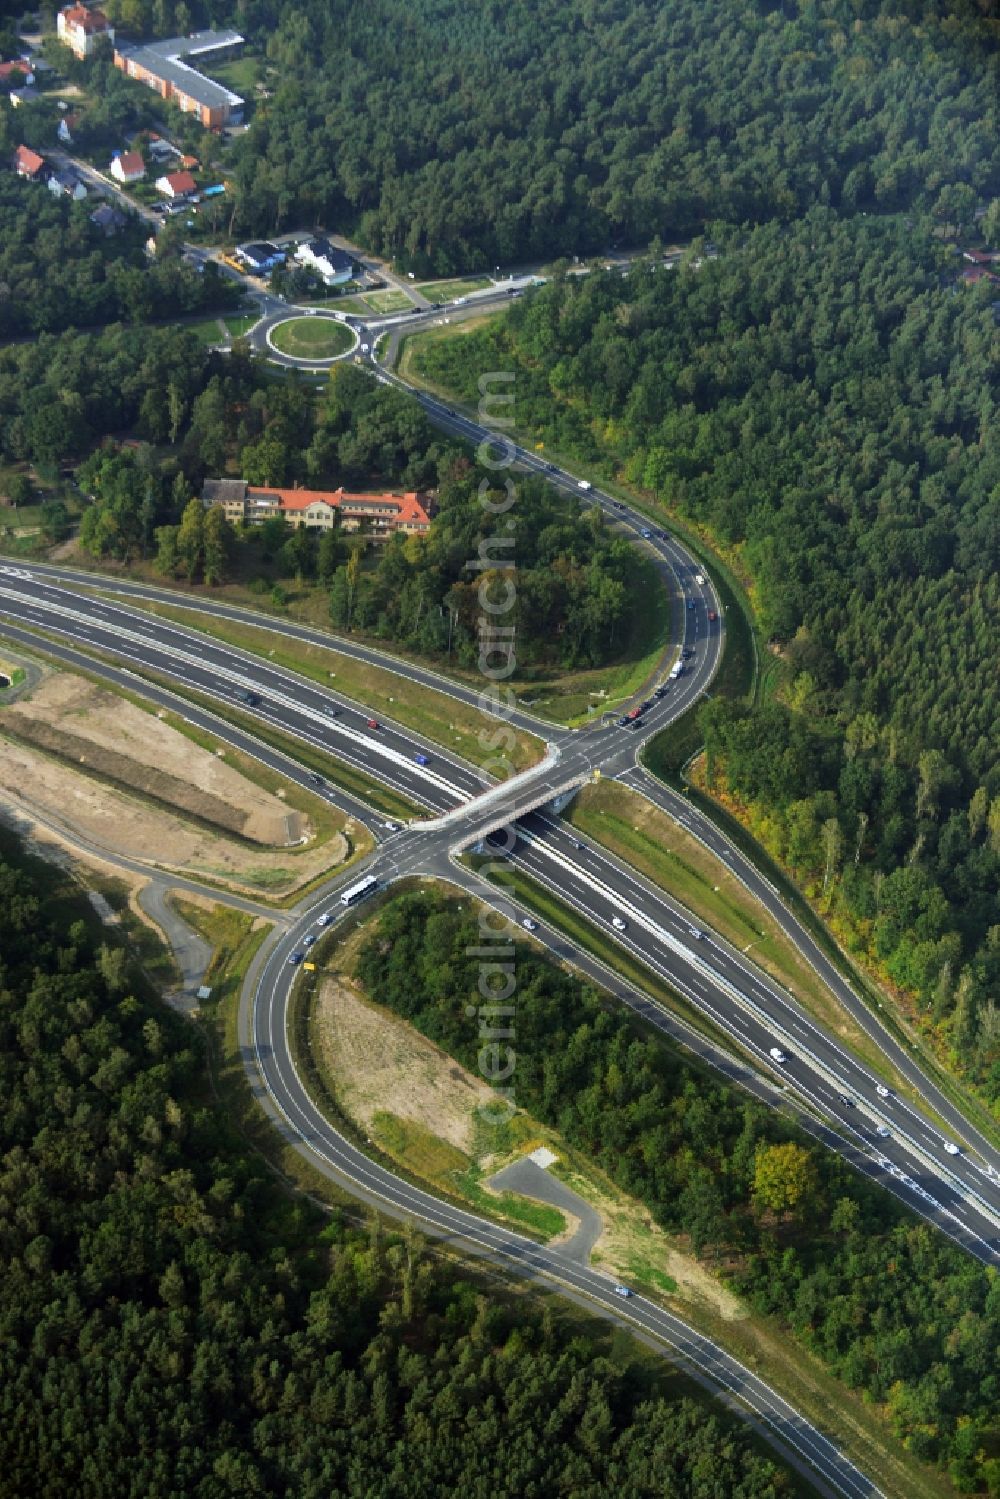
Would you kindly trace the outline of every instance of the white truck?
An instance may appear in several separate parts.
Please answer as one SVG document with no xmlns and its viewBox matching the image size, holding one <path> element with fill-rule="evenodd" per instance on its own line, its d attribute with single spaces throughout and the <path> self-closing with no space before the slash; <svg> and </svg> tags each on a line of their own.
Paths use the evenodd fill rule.
<svg viewBox="0 0 1000 1499">
<path fill-rule="evenodd" d="M 682 676 L 684 668 L 683 663 L 679 658 L 671 668 L 668 674 L 668 680 L 675 680 Z"/>
<path fill-rule="evenodd" d="M 698 586 L 704 586 L 706 582 L 705 576 L 701 571 L 695 572 L 695 581 Z"/>
<path fill-rule="evenodd" d="M 590 491 L 593 487 L 591 481 L 580 480 L 577 487 L 583 491 Z"/>
</svg>

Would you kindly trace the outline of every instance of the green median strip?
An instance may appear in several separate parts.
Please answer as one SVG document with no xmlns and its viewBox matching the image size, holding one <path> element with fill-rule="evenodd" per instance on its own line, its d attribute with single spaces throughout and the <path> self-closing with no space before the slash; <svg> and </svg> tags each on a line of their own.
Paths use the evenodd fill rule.
<svg viewBox="0 0 1000 1499">
<path fill-rule="evenodd" d="M 896 1086 L 905 1087 L 905 1081 L 888 1067 L 884 1055 L 829 991 L 827 986 L 762 904 L 746 888 L 727 866 L 661 809 L 639 793 L 619 783 L 606 781 L 584 788 L 564 815 L 567 821 L 687 908 L 695 919 L 718 934 L 792 994 L 814 1018 Z"/>
<path fill-rule="evenodd" d="M 498 721 L 463 701 L 390 670 L 361 661 L 335 649 L 283 636 L 281 620 L 271 628 L 197 613 L 197 599 L 186 606 L 182 597 L 176 606 L 128 598 L 128 606 L 171 621 L 266 660 L 269 664 L 308 678 L 370 710 L 375 707 L 405 727 L 478 766 L 495 759 Z M 545 752 L 542 741 L 529 733 L 509 729 L 514 745 L 503 750 L 515 772 L 537 764 Z M 118 596 L 105 594 L 116 602 Z"/>
<path fill-rule="evenodd" d="M 469 866 L 533 911 L 542 921 L 568 938 L 632 986 L 656 1001 L 665 1009 L 712 1043 L 732 1054 L 741 1050 L 738 1040 L 717 1028 L 668 984 L 631 956 L 598 927 L 579 914 L 529 875 L 509 864 L 503 865 L 501 874 L 496 873 L 497 860 L 487 855 L 464 856 Z M 488 874 L 485 866 L 490 866 L 493 872 Z"/>
</svg>

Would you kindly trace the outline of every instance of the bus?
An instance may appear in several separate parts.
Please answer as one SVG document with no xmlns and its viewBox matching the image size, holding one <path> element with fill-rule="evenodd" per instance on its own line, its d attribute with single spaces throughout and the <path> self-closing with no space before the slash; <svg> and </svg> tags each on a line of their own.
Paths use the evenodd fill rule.
<svg viewBox="0 0 1000 1499">
<path fill-rule="evenodd" d="M 341 904 L 347 908 L 363 900 L 375 892 L 378 886 L 378 879 L 374 876 L 368 876 L 343 892 L 340 897 Z"/>
</svg>

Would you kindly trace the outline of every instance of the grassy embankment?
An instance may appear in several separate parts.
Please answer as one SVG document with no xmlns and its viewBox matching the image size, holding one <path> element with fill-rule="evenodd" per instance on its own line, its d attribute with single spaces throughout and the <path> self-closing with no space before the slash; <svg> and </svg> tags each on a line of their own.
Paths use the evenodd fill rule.
<svg viewBox="0 0 1000 1499">
<path fill-rule="evenodd" d="M 214 755 L 221 749 L 226 763 L 254 784 L 274 795 L 280 794 L 285 805 L 307 817 L 315 831 L 310 849 L 327 842 L 342 833 L 349 846 L 348 857 L 336 868 L 344 869 L 369 853 L 373 846 L 369 832 L 323 798 L 315 795 L 252 757 L 226 744 L 220 744 L 218 737 L 191 723 L 178 712 L 160 710 L 139 694 L 84 669 L 72 667 L 73 673 L 118 696 L 151 716 L 163 712 L 163 721 L 191 742 Z M 280 908 L 296 903 L 331 876 L 328 870 L 281 897 L 262 889 L 256 897 Z M 309 748 L 276 734 L 272 746 L 301 763 L 310 764 L 305 753 Z M 386 810 L 396 817 L 413 815 L 421 810 L 389 793 L 386 798 Z M 55 658 L 48 657 L 40 644 L 33 654 L 63 671 L 69 670 Z M 208 889 L 219 888 L 219 883 L 206 874 L 197 877 Z M 132 786 L 122 786 L 130 795 L 153 802 Z M 253 733 L 255 725 L 246 718 L 241 725 Z M 317 766 L 325 767 L 326 756 L 316 755 Z M 296 850 L 282 851 L 294 860 Z M 370 787 L 377 792 L 382 790 L 373 782 Z M 178 695 L 196 697 L 181 690 Z M 86 769 L 74 764 L 73 770 Z"/>
<path fill-rule="evenodd" d="M 197 613 L 194 608 L 129 599 L 129 605 L 181 624 L 267 660 L 272 665 L 300 674 L 349 698 L 370 711 L 377 710 L 431 742 L 460 755 L 473 764 L 481 765 L 493 758 L 497 750 L 485 747 L 479 737 L 489 738 L 496 731 L 497 721 L 444 691 L 436 691 L 386 668 L 370 665 L 333 649 L 287 638 L 277 620 L 273 629 Z M 545 749 L 541 740 L 530 734 L 512 730 L 514 746 L 504 752 L 516 771 L 527 768 L 542 758 Z"/>
</svg>

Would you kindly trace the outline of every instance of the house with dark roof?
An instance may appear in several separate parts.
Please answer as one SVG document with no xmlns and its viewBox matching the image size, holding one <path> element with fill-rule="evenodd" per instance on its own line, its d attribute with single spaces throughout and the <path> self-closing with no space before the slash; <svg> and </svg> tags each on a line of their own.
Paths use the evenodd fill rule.
<svg viewBox="0 0 1000 1499">
<path fill-rule="evenodd" d="M 127 222 L 126 216 L 111 204 L 103 203 L 90 214 L 90 220 L 109 237 L 124 228 Z"/>
<path fill-rule="evenodd" d="M 333 246 L 327 238 L 315 237 L 300 244 L 295 251 L 295 259 L 306 268 L 312 271 L 328 286 L 342 284 L 350 280 L 354 273 L 354 263 L 347 253 Z"/>
<path fill-rule="evenodd" d="M 286 257 L 285 251 L 269 242 L 253 242 L 236 246 L 235 257 L 253 274 L 265 274 L 285 263 Z"/>
<path fill-rule="evenodd" d="M 52 173 L 48 179 L 47 186 L 56 197 L 65 196 L 77 202 L 82 201 L 87 198 L 87 187 L 73 172 L 60 170 Z"/>
</svg>

